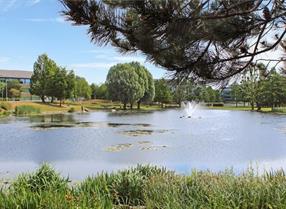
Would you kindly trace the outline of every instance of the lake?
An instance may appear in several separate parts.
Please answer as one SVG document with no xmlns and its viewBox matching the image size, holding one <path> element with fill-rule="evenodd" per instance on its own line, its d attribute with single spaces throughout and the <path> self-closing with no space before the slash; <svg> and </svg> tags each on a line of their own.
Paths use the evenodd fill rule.
<svg viewBox="0 0 286 209">
<path fill-rule="evenodd" d="M 82 179 L 89 175 L 104 171 L 110 172 L 139 164 L 149 164 L 163 166 L 181 173 L 189 173 L 192 169 L 220 171 L 230 167 L 236 172 L 244 171 L 249 165 L 257 167 L 261 170 L 268 169 L 286 168 L 286 117 L 272 114 L 265 114 L 247 111 L 235 111 L 200 109 L 194 112 L 192 118 L 187 118 L 184 110 L 173 109 L 146 113 L 140 113 L 124 114 L 100 111 L 98 112 L 26 117 L 11 117 L 0 120 L 0 177 L 12 177 L 19 173 L 33 170 L 43 163 L 48 162 L 64 175 L 68 175 L 72 179 Z"/>
</svg>

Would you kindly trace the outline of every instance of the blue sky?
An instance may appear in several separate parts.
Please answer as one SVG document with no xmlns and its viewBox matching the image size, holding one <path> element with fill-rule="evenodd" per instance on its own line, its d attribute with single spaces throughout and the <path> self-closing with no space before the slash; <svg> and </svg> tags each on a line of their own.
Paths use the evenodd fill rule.
<svg viewBox="0 0 286 209">
<path fill-rule="evenodd" d="M 0 50 L 0 69 L 33 70 L 33 64 L 39 55 L 46 52 L 57 64 L 74 70 L 76 74 L 84 77 L 90 82 L 100 83 L 104 82 L 109 68 L 114 64 L 133 61 L 139 61 L 147 67 L 153 75 L 154 78 L 159 78 L 164 76 L 166 71 L 151 64 L 145 61 L 145 57 L 139 54 L 135 54 L 124 56 L 119 53 L 113 48 L 109 46 L 105 47 L 98 47 L 91 43 L 85 27 L 73 26 L 68 22 L 64 21 L 59 12 L 64 8 L 57 0 L 0 0 L 0 25 L 1 29 Z"/>
</svg>

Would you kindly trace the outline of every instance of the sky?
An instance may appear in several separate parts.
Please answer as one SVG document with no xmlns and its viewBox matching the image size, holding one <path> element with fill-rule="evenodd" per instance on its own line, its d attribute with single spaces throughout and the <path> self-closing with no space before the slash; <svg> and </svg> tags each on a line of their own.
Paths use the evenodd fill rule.
<svg viewBox="0 0 286 209">
<path fill-rule="evenodd" d="M 0 25 L 1 29 L 0 36 L 0 69 L 15 70 L 33 70 L 33 65 L 39 55 L 45 53 L 59 65 L 65 67 L 70 70 L 74 70 L 77 75 L 84 77 L 91 83 L 101 83 L 105 82 L 106 76 L 110 67 L 118 63 L 137 61 L 146 66 L 152 74 L 154 78 L 160 78 L 165 76 L 166 71 L 146 61 L 145 56 L 140 54 L 122 55 L 114 48 L 110 46 L 100 47 L 90 42 L 90 38 L 87 34 L 87 28 L 83 26 L 72 26 L 70 22 L 66 22 L 60 14 L 63 7 L 58 0 L 0 0 Z"/>
</svg>

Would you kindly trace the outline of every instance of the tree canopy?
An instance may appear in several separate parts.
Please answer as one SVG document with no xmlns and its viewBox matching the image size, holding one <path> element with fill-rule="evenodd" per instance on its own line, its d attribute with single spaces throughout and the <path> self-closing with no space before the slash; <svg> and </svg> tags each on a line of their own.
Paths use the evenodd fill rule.
<svg viewBox="0 0 286 209">
<path fill-rule="evenodd" d="M 50 97 L 52 103 L 54 98 L 60 99 L 60 105 L 63 99 L 72 98 L 75 91 L 79 92 L 79 88 L 75 89 L 76 83 L 75 75 L 73 71 L 68 71 L 64 68 L 59 66 L 45 54 L 41 54 L 38 58 L 34 65 L 34 70 L 31 78 L 30 89 L 30 93 L 41 97 L 42 101 L 45 102 L 45 97 Z"/>
<path fill-rule="evenodd" d="M 129 102 L 131 109 L 136 101 L 138 105 L 137 108 L 140 109 L 140 103 L 145 102 L 152 101 L 154 97 L 154 93 L 155 89 L 152 75 L 148 71 L 145 67 L 141 65 L 137 62 L 130 62 L 132 63 L 118 64 L 110 68 L 107 76 L 106 83 L 108 90 L 108 94 L 112 100 L 117 100 L 122 102 L 124 106 L 124 109 L 126 109 L 126 106 Z"/>
<path fill-rule="evenodd" d="M 62 12 L 66 19 L 76 25 L 84 25 L 89 26 L 88 31 L 92 41 L 98 44 L 110 44 L 124 53 L 140 51 L 147 56 L 148 60 L 163 67 L 167 70 L 173 72 L 176 77 L 190 77 L 195 80 L 212 81 L 218 81 L 227 80 L 231 77 L 243 71 L 252 64 L 256 56 L 277 48 L 281 43 L 284 48 L 283 40 L 286 33 L 286 3 L 282 0 L 186 0 L 178 1 L 162 0 L 158 1 L 152 0 L 60 0 L 65 8 Z"/>
</svg>

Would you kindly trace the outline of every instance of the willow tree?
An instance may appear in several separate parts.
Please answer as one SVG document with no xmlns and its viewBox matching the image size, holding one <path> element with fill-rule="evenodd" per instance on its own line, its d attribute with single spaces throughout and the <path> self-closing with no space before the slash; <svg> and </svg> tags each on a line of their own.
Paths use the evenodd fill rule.
<svg viewBox="0 0 286 209">
<path fill-rule="evenodd" d="M 148 60 L 165 68 L 179 78 L 191 77 L 195 80 L 212 81 L 218 81 L 227 80 L 231 77 L 243 71 L 254 61 L 256 56 L 277 48 L 286 34 L 286 4 L 284 0 L 157 0 L 60 0 L 64 6 L 63 15 L 75 25 L 87 25 L 91 41 L 100 45 L 110 44 L 124 53 L 139 51 L 146 55 Z M 282 61 L 279 59 L 271 61 Z"/>
<path fill-rule="evenodd" d="M 137 102 L 137 109 L 140 109 L 140 106 L 142 102 L 150 102 L 154 99 L 155 93 L 155 89 L 153 77 L 151 73 L 142 65 L 138 62 L 130 62 L 132 63 L 128 63 L 132 66 L 139 77 L 139 81 L 141 86 L 144 90 L 144 94 L 143 95 Z"/>
<path fill-rule="evenodd" d="M 124 107 L 123 107 L 125 110 L 127 105 L 129 102 L 131 110 L 133 108 L 133 104 L 138 101 L 138 100 L 144 96 L 145 89 L 143 85 L 142 84 L 140 76 L 137 74 L 133 66 L 129 64 L 118 64 L 112 67 L 111 67 L 109 71 L 107 76 L 106 83 L 108 88 L 108 92 L 112 100 L 115 100 L 123 102 Z"/>
</svg>

